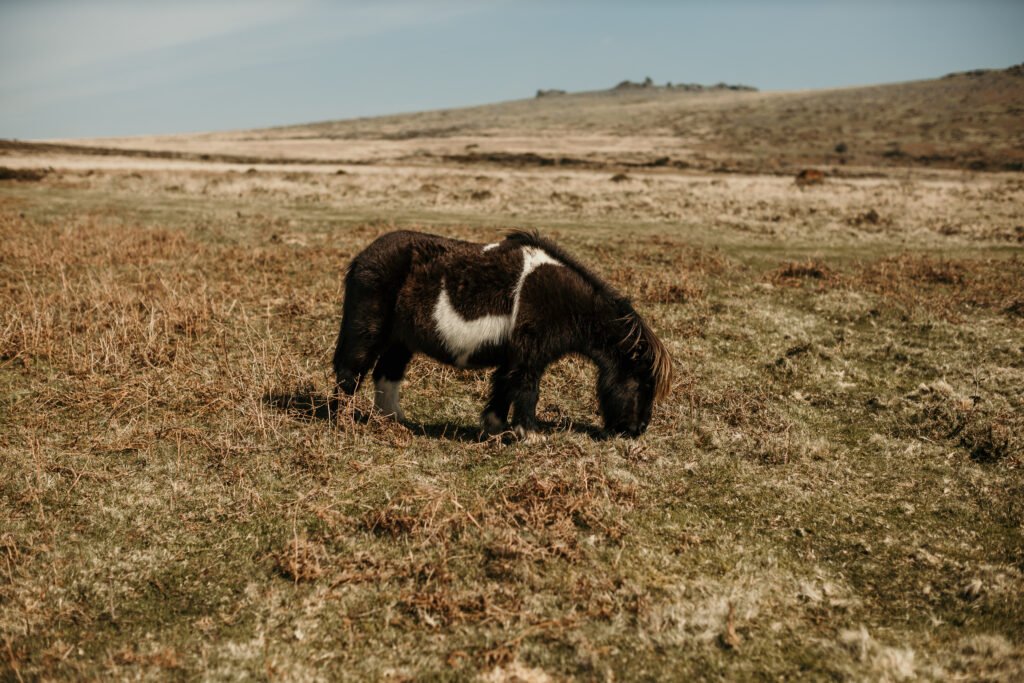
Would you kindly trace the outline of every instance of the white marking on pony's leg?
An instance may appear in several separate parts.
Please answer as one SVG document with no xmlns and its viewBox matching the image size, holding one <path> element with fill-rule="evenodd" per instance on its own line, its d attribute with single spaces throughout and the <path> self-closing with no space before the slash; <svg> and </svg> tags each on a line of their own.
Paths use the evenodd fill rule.
<svg viewBox="0 0 1024 683">
<path fill-rule="evenodd" d="M 401 382 L 389 380 L 382 378 L 375 383 L 374 400 L 375 406 L 384 416 L 393 416 L 396 420 L 401 422 L 405 420 L 405 416 L 399 405 L 400 386 Z"/>
<path fill-rule="evenodd" d="M 521 425 L 516 425 L 513 429 L 515 436 L 524 443 L 529 444 L 548 441 L 547 440 L 546 436 L 537 432 L 528 430 Z"/>
<path fill-rule="evenodd" d="M 482 250 L 486 252 L 499 246 L 501 244 L 497 242 L 494 243 L 491 243 L 484 245 Z"/>
</svg>

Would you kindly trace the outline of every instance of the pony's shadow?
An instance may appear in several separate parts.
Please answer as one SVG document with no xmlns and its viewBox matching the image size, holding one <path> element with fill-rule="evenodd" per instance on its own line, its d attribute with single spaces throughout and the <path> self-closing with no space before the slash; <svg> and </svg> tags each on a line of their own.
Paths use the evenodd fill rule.
<svg viewBox="0 0 1024 683">
<path fill-rule="evenodd" d="M 336 398 L 308 392 L 286 393 L 271 392 L 263 396 L 264 405 L 285 412 L 302 421 L 323 421 L 333 423 L 350 420 L 358 424 L 368 424 L 375 418 L 370 412 L 355 407 L 343 406 Z M 411 432 L 434 439 L 477 443 L 491 438 L 482 431 L 480 427 L 447 423 L 422 423 L 407 420 L 403 423 Z M 598 442 L 609 438 L 606 432 L 592 425 L 563 420 L 557 422 L 541 421 L 543 433 L 566 432 L 583 434 Z M 515 437 L 510 432 L 497 436 L 506 442 L 516 442 Z"/>
<path fill-rule="evenodd" d="M 262 400 L 264 405 L 287 413 L 296 418 L 305 421 L 321 421 L 336 422 L 339 418 L 340 405 L 337 399 L 319 394 L 298 392 L 298 393 L 271 392 L 263 395 Z M 352 409 L 350 414 L 346 409 L 345 416 L 351 415 L 351 419 L 359 423 L 366 423 L 369 419 L 369 415 L 364 411 L 357 409 Z"/>
</svg>

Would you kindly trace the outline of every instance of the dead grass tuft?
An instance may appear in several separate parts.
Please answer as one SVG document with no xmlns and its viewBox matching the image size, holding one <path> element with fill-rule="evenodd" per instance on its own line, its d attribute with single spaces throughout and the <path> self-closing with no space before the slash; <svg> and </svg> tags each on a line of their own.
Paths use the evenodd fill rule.
<svg viewBox="0 0 1024 683">
<path fill-rule="evenodd" d="M 1024 299 L 1016 299 L 1005 308 L 1005 313 L 1015 316 L 1024 318 Z"/>
<path fill-rule="evenodd" d="M 1014 314 L 1014 307 L 1024 286 L 1024 261 L 1016 257 L 1002 260 L 965 260 L 938 259 L 928 256 L 906 254 L 864 265 L 851 281 L 852 286 L 866 289 L 884 297 L 886 301 L 912 309 L 921 308 L 938 313 L 952 320 L 958 320 L 971 310 L 986 309 Z"/>
<path fill-rule="evenodd" d="M 886 225 L 890 222 L 884 221 L 881 216 L 876 210 L 872 208 L 855 216 L 847 221 L 850 225 L 857 227 Z"/>
<path fill-rule="evenodd" d="M 439 586 L 409 592 L 399 599 L 398 605 L 407 615 L 426 627 L 434 629 L 501 619 L 509 615 L 518 614 L 521 609 L 521 601 L 514 592 L 502 589 L 496 591 L 455 593 L 441 581 Z"/>
<path fill-rule="evenodd" d="M 294 582 L 318 580 L 324 573 L 323 563 L 326 553 L 322 545 L 305 538 L 295 537 L 282 549 L 274 557 L 275 567 L 282 576 Z"/>
<path fill-rule="evenodd" d="M 823 184 L 825 179 L 825 175 L 822 171 L 815 169 L 803 169 L 797 173 L 795 180 L 796 186 L 803 187 Z"/>
<path fill-rule="evenodd" d="M 802 279 L 832 281 L 836 277 L 832 269 L 820 261 L 810 259 L 802 262 L 788 262 L 781 265 L 770 275 L 771 279 L 780 284 L 796 284 Z"/>
<path fill-rule="evenodd" d="M 620 520 L 610 520 L 606 515 L 608 503 L 619 509 L 627 509 L 635 503 L 637 494 L 636 485 L 609 478 L 591 465 L 581 464 L 573 475 L 540 478 L 533 476 L 517 484 L 510 485 L 507 494 L 502 495 L 500 511 L 516 526 L 523 526 L 535 530 L 554 529 L 566 533 L 572 526 L 600 530 L 615 540 L 621 537 L 622 529 Z"/>
<path fill-rule="evenodd" d="M 675 305 L 690 304 L 703 298 L 705 290 L 701 285 L 694 283 L 690 277 L 683 272 L 675 276 L 674 281 L 665 281 L 658 278 L 646 278 L 636 285 L 629 288 L 637 300 L 645 303 Z"/>
<path fill-rule="evenodd" d="M 469 510 L 449 491 L 426 487 L 410 492 L 399 494 L 388 501 L 382 506 L 363 515 L 363 527 L 368 531 L 393 537 L 412 536 L 422 539 L 434 540 L 455 535 L 475 520 Z"/>
<path fill-rule="evenodd" d="M 152 652 L 141 653 L 135 649 L 125 648 L 113 654 L 113 662 L 119 665 L 124 665 L 146 667 L 154 667 L 172 670 L 182 668 L 182 663 L 180 655 L 175 649 L 164 647 Z"/>
<path fill-rule="evenodd" d="M 618 289 L 642 304 L 681 305 L 695 304 L 704 301 L 708 286 L 736 267 L 721 254 L 679 243 L 661 244 L 657 240 L 650 246 L 654 253 L 645 249 L 642 256 L 629 260 L 628 265 L 623 265 L 623 257 L 610 254 L 607 247 L 597 250 L 597 259 L 602 265 L 600 272 Z"/>
<path fill-rule="evenodd" d="M 994 463 L 1008 458 L 1016 460 L 1024 456 L 1024 417 L 1004 400 L 993 397 L 986 401 L 979 396 L 967 396 L 957 391 L 942 380 L 922 385 L 905 397 L 906 408 L 893 417 L 893 433 L 951 442 L 963 448 L 978 463 Z"/>
</svg>

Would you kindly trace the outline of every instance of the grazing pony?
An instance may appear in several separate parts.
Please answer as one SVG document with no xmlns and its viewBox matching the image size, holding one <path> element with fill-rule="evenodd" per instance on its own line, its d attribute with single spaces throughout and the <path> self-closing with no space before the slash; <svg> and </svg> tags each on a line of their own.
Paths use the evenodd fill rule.
<svg viewBox="0 0 1024 683">
<path fill-rule="evenodd" d="M 503 241 L 484 245 L 411 231 L 395 231 L 379 237 L 353 259 L 347 271 L 342 320 L 333 361 L 339 394 L 352 395 L 372 367 L 375 386 L 375 405 L 384 414 L 405 420 L 399 405 L 399 386 L 411 356 L 418 351 L 459 368 L 494 367 L 491 396 L 481 416 L 484 429 L 491 434 L 506 431 L 509 410 L 513 407 L 512 428 L 521 439 L 538 430 L 536 411 L 540 379 L 547 366 L 569 353 L 589 357 L 599 368 L 598 396 L 607 431 L 637 437 L 650 422 L 653 403 L 667 396 L 671 381 L 671 360 L 666 348 L 626 299 L 560 248 L 535 233 L 511 232 Z"/>
</svg>

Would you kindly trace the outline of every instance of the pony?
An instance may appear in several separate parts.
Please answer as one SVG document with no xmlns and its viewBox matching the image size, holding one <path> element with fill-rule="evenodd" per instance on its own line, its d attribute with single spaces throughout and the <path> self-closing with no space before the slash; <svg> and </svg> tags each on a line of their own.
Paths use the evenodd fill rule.
<svg viewBox="0 0 1024 683">
<path fill-rule="evenodd" d="M 509 431 L 508 414 L 512 409 L 511 430 L 523 440 L 540 431 L 536 413 L 540 379 L 548 366 L 565 355 L 577 354 L 593 360 L 598 369 L 597 393 L 606 431 L 635 438 L 648 428 L 654 403 L 666 397 L 671 387 L 672 361 L 666 348 L 627 299 L 558 246 L 535 232 L 512 231 L 500 242 L 481 244 L 412 231 L 395 231 L 380 236 L 351 260 L 346 273 L 342 318 L 333 359 L 337 397 L 353 396 L 372 367 L 375 407 L 384 415 L 405 421 L 399 402 L 400 384 L 412 355 L 418 352 L 459 368 L 493 368 L 490 396 L 481 415 L 482 428 L 488 435 Z"/>
</svg>

